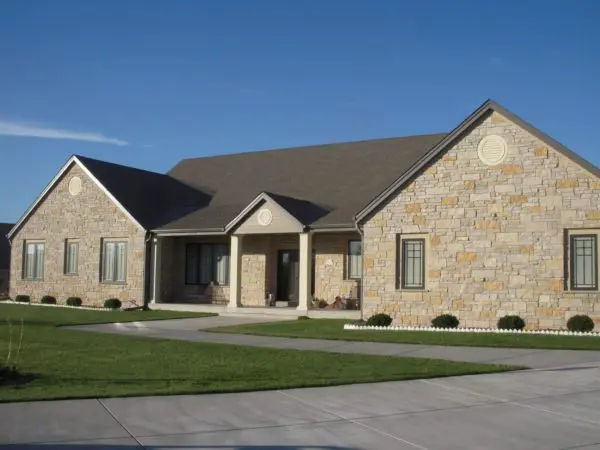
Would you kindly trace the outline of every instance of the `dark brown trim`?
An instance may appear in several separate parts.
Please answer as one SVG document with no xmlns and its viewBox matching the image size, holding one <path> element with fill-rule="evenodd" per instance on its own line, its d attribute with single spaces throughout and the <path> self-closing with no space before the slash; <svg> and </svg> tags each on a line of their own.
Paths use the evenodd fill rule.
<svg viewBox="0 0 600 450">
<path fill-rule="evenodd" d="M 598 234 L 571 234 L 569 240 L 570 246 L 570 250 L 569 254 L 570 258 L 570 271 L 569 275 L 570 283 L 570 290 L 575 291 L 598 291 L 598 241 Z M 574 254 L 575 248 L 574 241 L 578 238 L 592 238 L 594 255 L 593 264 L 593 274 L 594 278 L 592 287 L 575 287 L 575 267 Z"/>
<path fill-rule="evenodd" d="M 600 169 L 530 124 L 491 100 L 487 100 L 461 123 L 450 133 L 434 146 L 415 164 L 355 215 L 356 224 L 362 222 L 365 218 L 398 190 L 411 180 L 445 151 L 449 147 L 464 135 L 472 126 L 489 113 L 497 112 L 513 123 L 522 128 L 552 148 L 578 164 L 585 169 L 600 178 Z"/>
<path fill-rule="evenodd" d="M 412 238 L 401 238 L 401 249 L 402 261 L 400 282 L 401 290 L 420 291 L 425 290 L 425 279 L 426 257 L 426 249 L 425 247 L 426 243 L 424 238 Z M 422 248 L 421 269 L 421 284 L 418 286 L 406 286 L 405 281 L 405 274 L 404 270 L 405 266 L 404 261 L 406 260 L 405 249 L 405 244 L 408 242 L 417 242 L 417 241 L 421 243 Z"/>
</svg>

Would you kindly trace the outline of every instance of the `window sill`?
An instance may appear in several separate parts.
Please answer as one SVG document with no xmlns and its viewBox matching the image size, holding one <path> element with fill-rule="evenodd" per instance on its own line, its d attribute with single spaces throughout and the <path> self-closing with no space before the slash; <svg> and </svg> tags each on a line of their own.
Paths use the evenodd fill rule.
<svg viewBox="0 0 600 450">
<path fill-rule="evenodd" d="M 41 282 L 45 280 L 43 278 L 39 279 L 31 278 L 23 278 L 22 281 L 31 282 Z"/>
<path fill-rule="evenodd" d="M 123 286 L 127 285 L 127 283 L 125 282 L 119 282 L 105 281 L 101 281 L 100 284 L 104 285 L 108 285 Z"/>
<path fill-rule="evenodd" d="M 417 293 L 425 293 L 430 292 L 430 290 L 426 288 L 397 288 L 396 291 L 398 292 Z"/>
</svg>

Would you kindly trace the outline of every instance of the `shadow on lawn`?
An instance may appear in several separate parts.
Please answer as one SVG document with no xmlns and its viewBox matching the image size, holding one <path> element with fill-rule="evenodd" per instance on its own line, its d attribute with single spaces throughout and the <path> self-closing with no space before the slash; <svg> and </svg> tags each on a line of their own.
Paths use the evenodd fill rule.
<svg viewBox="0 0 600 450">
<path fill-rule="evenodd" d="M 146 450 L 170 449 L 177 450 L 189 450 L 194 449 L 201 450 L 205 449 L 228 450 L 357 450 L 351 447 L 308 445 L 244 445 L 239 445 L 143 445 Z M 34 444 L 6 445 L 0 445 L 0 450 L 13 450 L 17 449 L 30 450 L 129 450 L 133 448 L 140 448 L 137 444 L 126 445 L 76 444 L 58 444 Z"/>
</svg>

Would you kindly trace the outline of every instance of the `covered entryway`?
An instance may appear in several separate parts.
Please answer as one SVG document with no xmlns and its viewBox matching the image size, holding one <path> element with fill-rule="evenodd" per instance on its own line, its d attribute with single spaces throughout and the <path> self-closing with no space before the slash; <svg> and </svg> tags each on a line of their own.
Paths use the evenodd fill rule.
<svg viewBox="0 0 600 450">
<path fill-rule="evenodd" d="M 298 303 L 299 282 L 299 250 L 278 250 L 277 273 L 277 295 L 276 300 L 281 302 Z"/>
</svg>

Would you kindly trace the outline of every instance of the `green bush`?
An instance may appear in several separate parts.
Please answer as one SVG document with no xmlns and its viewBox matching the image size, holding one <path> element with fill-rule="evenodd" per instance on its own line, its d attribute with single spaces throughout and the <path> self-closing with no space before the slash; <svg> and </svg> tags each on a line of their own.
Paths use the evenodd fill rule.
<svg viewBox="0 0 600 450">
<path fill-rule="evenodd" d="M 459 324 L 459 320 L 456 316 L 449 314 L 443 314 L 434 318 L 431 323 L 434 328 L 457 328 Z"/>
<path fill-rule="evenodd" d="M 393 319 L 387 314 L 383 313 L 379 313 L 369 317 L 366 324 L 369 326 L 380 326 L 384 327 L 389 326 L 392 322 Z"/>
<path fill-rule="evenodd" d="M 41 303 L 44 304 L 50 304 L 55 305 L 57 302 L 55 297 L 48 295 L 44 295 L 41 299 Z"/>
<path fill-rule="evenodd" d="M 298 318 L 296 319 L 301 320 L 308 320 L 311 318 L 307 316 L 298 316 Z"/>
<path fill-rule="evenodd" d="M 575 315 L 570 318 L 567 322 L 567 327 L 569 331 L 582 332 L 588 332 L 594 330 L 594 322 L 589 316 L 585 315 Z"/>
<path fill-rule="evenodd" d="M 16 303 L 17 302 L 24 303 L 30 303 L 30 296 L 28 295 L 17 295 L 15 298 Z"/>
<path fill-rule="evenodd" d="M 104 308 L 114 309 L 118 309 L 120 308 L 122 304 L 120 300 L 116 298 L 109 298 L 111 299 L 107 299 L 104 303 Z"/>
<path fill-rule="evenodd" d="M 512 330 L 521 330 L 525 328 L 525 322 L 522 318 L 517 315 L 506 315 L 498 320 L 497 325 L 497 329 Z"/>
<path fill-rule="evenodd" d="M 78 297 L 69 297 L 66 301 L 66 305 L 70 306 L 79 307 L 82 305 L 82 299 Z"/>
</svg>

